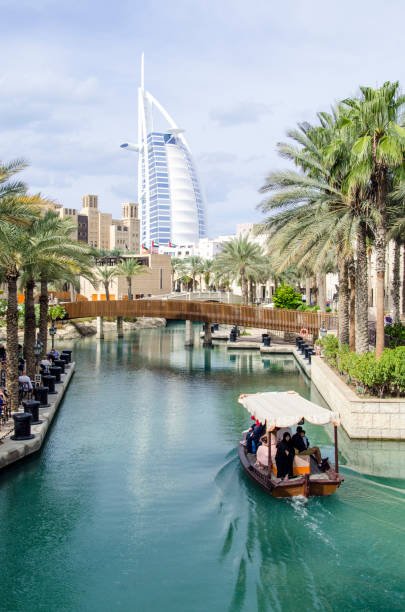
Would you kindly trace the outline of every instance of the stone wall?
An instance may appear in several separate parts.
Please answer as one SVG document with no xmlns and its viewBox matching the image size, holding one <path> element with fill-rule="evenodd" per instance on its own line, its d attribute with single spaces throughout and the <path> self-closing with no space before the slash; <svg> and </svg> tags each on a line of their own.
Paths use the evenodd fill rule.
<svg viewBox="0 0 405 612">
<path fill-rule="evenodd" d="M 342 425 L 350 438 L 397 440 L 405 440 L 405 398 L 384 399 L 374 398 L 362 398 L 356 395 L 325 362 L 321 357 L 312 357 L 311 376 L 313 382 L 332 410 L 340 413 Z"/>
</svg>

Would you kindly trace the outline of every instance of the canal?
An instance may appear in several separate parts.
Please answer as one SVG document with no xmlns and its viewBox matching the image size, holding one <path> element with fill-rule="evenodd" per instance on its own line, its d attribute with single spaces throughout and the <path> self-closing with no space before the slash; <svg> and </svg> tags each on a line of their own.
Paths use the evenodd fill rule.
<svg viewBox="0 0 405 612">
<path fill-rule="evenodd" d="M 342 463 L 346 481 L 334 497 L 305 500 L 272 500 L 247 479 L 239 465 L 236 449 L 241 430 L 249 424 L 249 416 L 236 401 L 240 392 L 294 389 L 315 401 L 321 401 L 289 355 L 263 357 L 257 352 L 227 352 L 225 348 L 184 350 L 184 328 L 174 325 L 162 330 L 144 330 L 118 341 L 113 336 L 101 342 L 88 338 L 73 345 L 77 371 L 41 454 L 0 475 L 0 609 L 7 611 L 80 611 L 211 612 L 315 610 L 405 610 L 405 569 L 404 480 L 396 477 L 405 470 L 403 446 L 367 442 L 358 453 L 356 443 L 342 437 Z M 331 453 L 328 431 L 307 425 L 310 442 Z M 376 474 L 362 475 L 369 456 Z"/>
</svg>

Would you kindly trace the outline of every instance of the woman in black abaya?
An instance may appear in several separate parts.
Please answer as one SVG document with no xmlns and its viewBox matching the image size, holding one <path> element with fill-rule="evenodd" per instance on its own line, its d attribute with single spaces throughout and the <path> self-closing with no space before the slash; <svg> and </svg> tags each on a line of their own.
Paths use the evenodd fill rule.
<svg viewBox="0 0 405 612">
<path fill-rule="evenodd" d="M 294 448 L 292 444 L 291 437 L 290 433 L 285 432 L 282 439 L 277 446 L 277 450 L 275 459 L 277 468 L 277 477 L 286 479 L 290 477 L 291 479 L 293 476 L 293 464 L 295 452 Z"/>
</svg>

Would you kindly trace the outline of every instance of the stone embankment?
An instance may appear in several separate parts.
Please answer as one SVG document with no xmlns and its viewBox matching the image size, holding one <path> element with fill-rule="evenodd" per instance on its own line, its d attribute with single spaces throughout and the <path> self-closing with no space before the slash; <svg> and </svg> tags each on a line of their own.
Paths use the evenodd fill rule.
<svg viewBox="0 0 405 612">
<path fill-rule="evenodd" d="M 95 335 L 97 330 L 96 327 L 96 320 L 88 321 L 72 321 L 62 323 L 60 327 L 57 328 L 56 341 L 59 339 L 66 340 L 74 340 Z M 139 318 L 135 321 L 123 321 L 123 327 L 124 331 L 134 331 L 142 329 L 164 327 L 167 321 L 163 318 L 153 318 L 145 317 Z M 116 331 L 116 321 L 104 321 L 104 333 Z M 6 342 L 6 327 L 0 328 L 0 343 Z M 19 340 L 23 341 L 23 332 L 19 332 Z"/>
<path fill-rule="evenodd" d="M 56 337 L 65 340 L 72 340 L 95 335 L 97 331 L 95 319 L 90 321 L 78 321 L 66 322 L 59 328 L 58 328 Z M 139 318 L 135 321 L 123 321 L 123 331 L 134 331 L 142 329 L 164 327 L 166 324 L 166 320 L 162 318 L 148 318 Z M 112 332 L 116 332 L 116 321 L 104 321 L 103 325 L 104 329 L 104 333 Z"/>
<path fill-rule="evenodd" d="M 39 419 L 43 422 L 36 425 L 31 425 L 31 433 L 34 434 L 34 438 L 30 440 L 19 441 L 10 439 L 14 432 L 12 419 L 2 426 L 0 430 L 0 437 L 1 441 L 0 448 L 0 469 L 4 468 L 13 463 L 23 459 L 27 456 L 40 450 L 45 439 L 47 432 L 58 409 L 75 370 L 75 365 L 74 361 L 66 370 L 66 373 L 61 375 L 61 383 L 55 385 L 57 393 L 48 395 L 48 400 L 49 406 L 39 408 Z"/>
<path fill-rule="evenodd" d="M 313 382 L 332 410 L 340 413 L 342 425 L 350 438 L 389 440 L 405 440 L 405 398 L 381 398 L 360 397 L 329 367 L 321 357 L 312 357 L 311 376 Z"/>
</svg>

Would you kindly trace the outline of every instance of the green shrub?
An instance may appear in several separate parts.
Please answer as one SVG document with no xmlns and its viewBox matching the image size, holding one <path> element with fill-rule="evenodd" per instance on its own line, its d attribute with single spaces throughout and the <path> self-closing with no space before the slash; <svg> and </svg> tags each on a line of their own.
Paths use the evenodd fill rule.
<svg viewBox="0 0 405 612">
<path fill-rule="evenodd" d="M 297 292 L 294 288 L 288 285 L 282 284 L 275 292 L 273 296 L 273 300 L 274 304 L 277 308 L 288 309 L 296 309 L 302 305 L 302 299 L 301 294 Z"/>
<path fill-rule="evenodd" d="M 339 347 L 339 343 L 337 338 L 334 335 L 328 334 L 321 339 L 321 345 L 323 348 L 323 353 L 328 361 L 332 361 L 335 366 L 336 364 L 336 359 Z"/>
<path fill-rule="evenodd" d="M 391 325 L 387 325 L 385 328 L 385 334 L 388 338 L 389 346 L 390 348 L 394 348 L 398 346 L 405 346 L 405 326 L 399 322 Z"/>
<path fill-rule="evenodd" d="M 58 319 L 64 319 L 67 313 L 66 309 L 61 305 L 60 304 L 56 304 L 48 307 L 48 315 L 51 320 L 54 321 Z"/>
<path fill-rule="evenodd" d="M 331 341 L 332 336 L 326 336 L 322 341 L 323 351 L 326 359 L 331 365 L 336 367 L 340 374 L 347 376 L 347 381 L 366 391 L 370 394 L 382 397 L 386 395 L 403 395 L 405 391 L 405 347 L 401 346 L 391 349 L 385 349 L 378 361 L 374 352 L 359 354 L 350 351 L 347 345 L 336 348 L 336 339 Z"/>
</svg>

